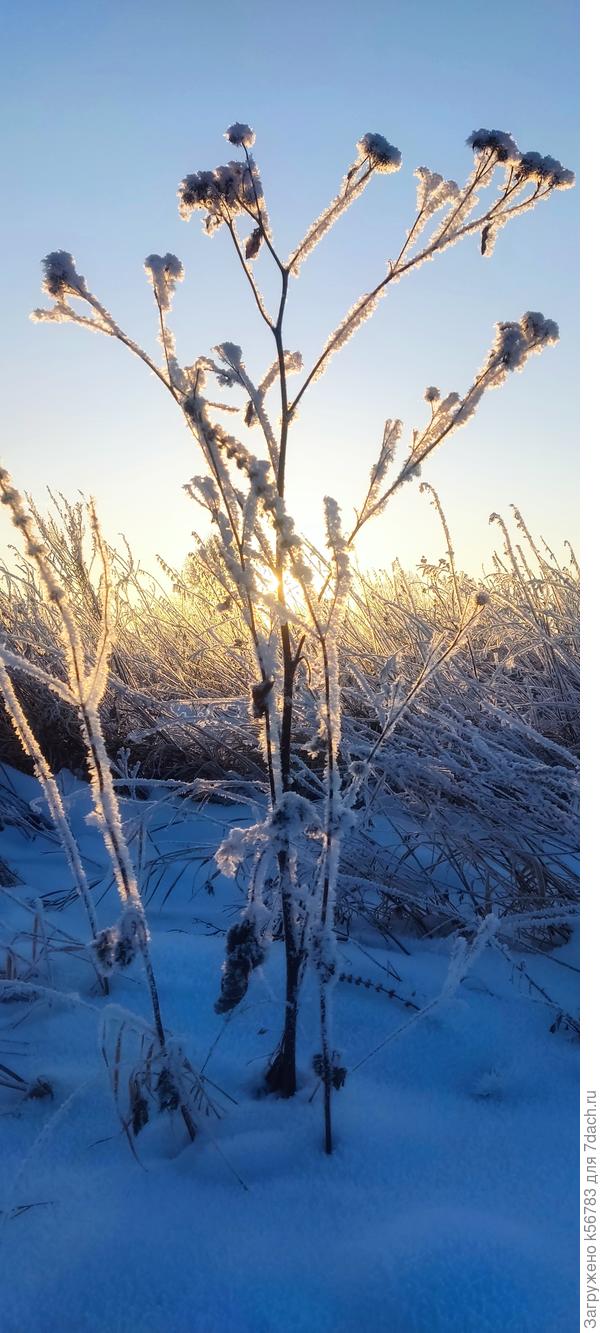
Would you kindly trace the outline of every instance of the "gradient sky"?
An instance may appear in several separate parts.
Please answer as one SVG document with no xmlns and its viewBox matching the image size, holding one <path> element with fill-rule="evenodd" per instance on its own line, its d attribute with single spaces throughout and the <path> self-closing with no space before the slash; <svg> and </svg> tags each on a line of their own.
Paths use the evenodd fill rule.
<svg viewBox="0 0 600 1333">
<path fill-rule="evenodd" d="M 403 171 L 377 179 L 302 269 L 291 290 L 286 343 L 310 364 L 348 306 L 383 275 L 387 258 L 397 253 L 414 214 L 414 169 L 422 164 L 462 181 L 472 166 L 464 138 L 479 125 L 511 130 L 522 149 L 537 149 L 578 167 L 578 7 L 574 0 L 506 0 L 500 8 L 468 0 L 374 0 L 370 3 L 201 3 L 21 1 L 2 11 L 2 120 L 7 140 L 4 155 L 2 377 L 4 460 L 19 486 L 43 502 L 46 483 L 70 496 L 94 493 L 108 537 L 123 531 L 145 563 L 158 551 L 173 564 L 183 559 L 202 516 L 180 489 L 200 467 L 193 443 L 167 393 L 120 345 L 75 328 L 32 325 L 27 312 L 39 303 L 40 258 L 52 248 L 71 250 L 90 285 L 130 335 L 155 350 L 155 306 L 142 267 L 147 252 L 173 250 L 184 262 L 187 280 L 177 292 L 173 322 L 185 363 L 224 339 L 239 343 L 255 379 L 272 360 L 272 351 L 225 233 L 206 239 L 197 215 L 186 225 L 177 214 L 176 188 L 183 174 L 228 160 L 223 129 L 236 118 L 252 124 L 276 242 L 284 258 L 337 188 L 364 131 L 380 131 L 402 149 Z M 517 319 L 525 309 L 541 310 L 559 323 L 562 341 L 485 400 L 476 418 L 427 463 L 423 476 L 438 488 L 450 521 L 459 563 L 473 570 L 488 562 L 493 540 L 487 516 L 514 503 L 557 550 L 577 533 L 578 196 L 563 192 L 502 231 L 492 260 L 481 260 L 476 238 L 463 242 L 390 289 L 379 310 L 306 397 L 292 440 L 289 479 L 299 525 L 317 538 L 322 494 L 336 494 L 349 519 L 362 494 L 386 416 L 401 416 L 409 432 L 425 420 L 424 386 L 464 390 L 484 359 L 496 320 Z M 445 543 L 429 506 L 414 485 L 404 490 L 359 552 L 367 564 L 440 557 Z M 12 539 L 3 514 L 0 540 Z"/>
</svg>

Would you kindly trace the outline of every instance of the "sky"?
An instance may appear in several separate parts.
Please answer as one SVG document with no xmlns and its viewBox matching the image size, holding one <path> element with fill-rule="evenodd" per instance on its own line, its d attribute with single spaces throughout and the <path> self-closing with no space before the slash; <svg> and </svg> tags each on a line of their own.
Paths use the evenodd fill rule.
<svg viewBox="0 0 600 1333">
<path fill-rule="evenodd" d="M 235 119 L 251 123 L 277 248 L 285 258 L 338 187 L 366 130 L 384 133 L 404 154 L 401 172 L 377 178 L 302 268 L 291 289 L 285 344 L 311 364 L 348 307 L 381 277 L 414 218 L 415 168 L 423 164 L 461 182 L 472 168 L 466 136 L 480 126 L 510 130 L 521 148 L 549 153 L 576 170 L 578 153 L 578 7 L 574 0 L 506 0 L 500 9 L 470 0 L 373 0 L 369 3 L 202 3 L 24 1 L 3 9 L 1 122 L 4 128 L 4 204 L 0 220 L 4 316 L 1 326 L 2 459 L 19 486 L 44 505 L 46 485 L 71 497 L 93 494 L 109 540 L 124 532 L 142 562 L 151 567 L 155 551 L 175 566 L 183 560 L 204 517 L 183 492 L 183 484 L 201 469 L 193 440 L 162 386 L 117 343 L 73 327 L 32 324 L 27 313 L 40 303 L 40 260 L 49 250 L 70 250 L 92 289 L 131 336 L 157 355 L 154 303 L 142 266 L 147 253 L 173 251 L 185 263 L 186 279 L 177 292 L 172 323 L 185 364 L 225 339 L 241 345 L 249 372 L 258 380 L 274 356 L 227 235 L 204 236 L 197 213 L 187 224 L 177 214 L 177 184 L 187 172 L 215 166 L 232 155 L 222 132 Z M 515 504 L 561 556 L 564 537 L 578 542 L 578 191 L 561 192 L 501 232 L 492 259 L 482 260 L 476 238 L 464 241 L 391 288 L 379 309 L 306 396 L 290 442 L 289 495 L 298 526 L 319 541 L 322 496 L 336 495 L 349 524 L 360 503 L 386 418 L 402 417 L 406 442 L 427 417 L 422 391 L 432 383 L 445 392 L 467 388 L 493 340 L 493 324 L 538 309 L 560 325 L 561 341 L 484 400 L 475 420 L 449 440 L 425 466 L 423 477 L 438 489 L 448 517 L 459 565 L 474 571 L 488 564 L 498 534 L 488 527 L 489 514 Z M 444 554 L 444 538 L 429 503 L 412 483 L 367 532 L 358 554 L 365 565 L 383 565 L 398 557 L 407 568 Z M 275 291 L 262 256 L 256 269 L 270 295 Z M 3 513 L 0 543 L 13 540 Z"/>
</svg>

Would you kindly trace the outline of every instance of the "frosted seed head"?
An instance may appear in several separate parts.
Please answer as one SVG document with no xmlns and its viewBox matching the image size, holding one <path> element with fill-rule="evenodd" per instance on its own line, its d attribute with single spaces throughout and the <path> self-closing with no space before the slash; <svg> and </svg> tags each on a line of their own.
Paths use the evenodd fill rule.
<svg viewBox="0 0 600 1333">
<path fill-rule="evenodd" d="M 49 296 L 59 300 L 67 294 L 82 295 L 87 294 L 86 280 L 76 272 L 74 257 L 63 249 L 49 254 L 42 260 L 43 273 L 42 288 Z"/>
<path fill-rule="evenodd" d="M 387 173 L 399 170 L 402 164 L 402 156 L 400 150 L 391 144 L 381 135 L 377 133 L 367 133 L 357 142 L 357 149 L 362 155 L 368 157 L 372 168 L 377 172 Z"/>
<path fill-rule="evenodd" d="M 426 388 L 424 395 L 424 400 L 432 404 L 436 402 L 440 399 L 440 392 L 438 388 L 434 386 L 430 386 Z"/>
<path fill-rule="evenodd" d="M 194 210 L 198 210 L 206 214 L 204 223 L 205 231 L 210 234 L 220 227 L 224 221 L 248 208 L 256 210 L 256 198 L 260 199 L 263 195 L 262 187 L 256 172 L 251 170 L 247 162 L 234 161 L 219 166 L 213 171 L 202 171 L 186 175 L 179 186 L 179 210 L 182 217 L 187 221 Z"/>
<path fill-rule="evenodd" d="M 254 145 L 256 135 L 249 125 L 239 122 L 235 122 L 226 130 L 224 136 L 229 142 L 235 146 L 250 148 Z"/>
<path fill-rule="evenodd" d="M 559 332 L 558 325 L 552 320 L 545 317 L 539 312 L 529 311 L 524 314 L 520 322 L 523 333 L 530 345 L 534 349 L 553 344 L 559 340 Z"/>
<path fill-rule="evenodd" d="M 526 355 L 527 342 L 520 325 L 514 322 L 497 323 L 497 335 L 495 344 L 491 354 L 490 361 L 496 360 L 508 370 L 515 370 L 523 366 Z"/>
<path fill-rule="evenodd" d="M 571 170 L 561 166 L 560 172 L 555 173 L 554 182 L 555 188 L 562 190 L 571 188 L 575 185 L 576 179 L 575 173 Z"/>
<path fill-rule="evenodd" d="M 520 155 L 516 143 L 510 134 L 504 131 L 480 129 L 472 132 L 467 141 L 467 145 L 472 147 L 476 154 L 481 154 L 487 151 L 494 151 L 499 162 L 520 162 Z"/>
<path fill-rule="evenodd" d="M 227 341 L 215 346 L 213 350 L 218 357 L 237 370 L 242 369 L 242 349 L 237 345 Z"/>
<path fill-rule="evenodd" d="M 213 210 L 218 195 L 214 173 L 210 171 L 202 171 L 188 174 L 182 181 L 179 187 L 179 213 L 187 221 L 194 210 Z"/>
<path fill-rule="evenodd" d="M 566 168 L 556 159 L 548 155 L 543 157 L 538 151 L 530 150 L 520 156 L 518 164 L 518 175 L 521 180 L 535 180 L 541 183 L 560 189 L 569 189 L 575 184 L 575 176 L 574 172 Z"/>
<path fill-rule="evenodd" d="M 542 156 L 539 152 L 531 150 L 523 154 L 518 165 L 518 174 L 522 179 L 531 178 L 539 178 L 541 173 Z"/>
<path fill-rule="evenodd" d="M 573 172 L 563 167 L 559 161 L 548 155 L 542 158 L 540 169 L 544 179 L 550 184 L 564 188 L 569 188 L 574 184 L 575 176 Z"/>
<path fill-rule="evenodd" d="M 97 933 L 91 943 L 91 949 L 97 968 L 103 976 L 108 976 L 115 966 L 115 948 L 118 941 L 118 930 L 114 927 L 109 927 Z"/>
<path fill-rule="evenodd" d="M 157 300 L 162 310 L 166 311 L 170 309 L 176 283 L 182 281 L 184 276 L 183 264 L 176 256 L 169 252 L 162 256 L 153 253 L 145 259 L 144 266 L 148 279 L 155 291 Z"/>
</svg>

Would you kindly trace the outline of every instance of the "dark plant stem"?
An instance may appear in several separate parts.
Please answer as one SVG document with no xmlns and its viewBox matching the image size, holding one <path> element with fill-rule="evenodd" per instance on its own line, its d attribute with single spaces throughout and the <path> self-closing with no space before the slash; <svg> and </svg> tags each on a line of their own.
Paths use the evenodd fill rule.
<svg viewBox="0 0 600 1333">
<path fill-rule="evenodd" d="M 267 1072 L 267 1088 L 286 1098 L 294 1095 L 297 1087 L 297 1025 L 298 1003 L 304 956 L 303 947 L 299 944 L 296 930 L 295 907 L 289 874 L 289 854 L 284 848 L 279 855 L 279 864 L 286 974 L 286 993 L 283 1031 L 277 1053 Z M 283 672 L 283 696 L 281 714 L 281 734 L 280 749 L 283 792 L 288 792 L 292 786 L 291 769 L 294 678 L 298 663 L 293 650 L 289 624 L 285 621 L 281 626 L 281 637 Z M 283 322 L 288 291 L 289 272 L 281 267 L 282 282 L 280 303 L 274 333 L 278 356 L 281 402 L 281 427 L 277 476 L 278 495 L 284 498 L 289 420 L 289 410 L 283 334 Z M 276 566 L 279 602 L 283 605 L 285 600 L 283 582 L 285 555 L 282 545 L 278 543 Z"/>
<path fill-rule="evenodd" d="M 331 1155 L 333 1151 L 332 1120 L 331 1107 L 332 1075 L 332 1067 L 329 1037 L 328 1012 L 326 986 L 322 981 L 321 985 L 320 1004 L 321 1046 L 322 1062 L 322 1074 L 324 1101 L 324 1147 L 326 1155 Z"/>
<path fill-rule="evenodd" d="M 282 898 L 282 909 L 286 970 L 286 993 L 283 1032 L 277 1051 L 267 1071 L 266 1083 L 268 1090 L 286 1098 L 293 1096 L 297 1090 L 296 1048 L 298 1001 L 303 959 L 303 953 L 297 942 L 294 917 L 294 903 L 288 880 L 289 872 L 287 852 L 281 852 L 279 858 L 279 868 Z"/>
</svg>

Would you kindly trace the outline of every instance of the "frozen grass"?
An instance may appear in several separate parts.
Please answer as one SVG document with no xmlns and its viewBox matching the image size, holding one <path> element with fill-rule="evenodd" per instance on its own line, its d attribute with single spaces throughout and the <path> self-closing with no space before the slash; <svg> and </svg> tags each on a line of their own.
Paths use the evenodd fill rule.
<svg viewBox="0 0 600 1333">
<path fill-rule="evenodd" d="M 362 821 L 348 853 L 343 852 L 340 906 L 348 910 L 370 890 L 369 904 L 385 916 L 385 902 L 398 906 L 398 857 L 402 858 L 402 879 L 413 914 L 426 907 L 430 891 L 464 880 L 469 892 L 521 911 L 577 896 L 570 856 L 576 846 L 579 635 L 579 573 L 570 551 L 561 563 L 538 539 L 524 538 L 518 513 L 512 543 L 506 535 L 484 584 L 490 598 L 486 612 L 460 650 L 403 714 L 402 731 L 389 739 L 374 808 L 384 801 L 392 822 L 386 840 L 396 848 L 385 864 L 379 849 L 370 846 L 368 821 Z M 140 778 L 171 782 L 248 783 L 247 790 L 266 791 L 259 726 L 247 704 L 255 665 L 216 549 L 199 543 L 181 572 L 166 570 L 164 588 L 138 569 L 130 553 L 111 552 L 112 577 L 117 590 L 113 656 L 100 718 L 121 791 L 140 790 Z M 340 664 L 343 704 L 342 763 L 364 748 L 392 694 L 399 670 L 406 689 L 416 680 L 433 642 L 451 637 L 475 583 L 458 572 L 446 526 L 447 554 L 411 574 L 398 567 L 375 575 L 355 572 L 341 635 Z M 0 615 L 5 643 L 12 651 L 51 673 L 60 671 L 59 629 L 53 607 L 44 601 L 31 560 L 24 558 L 3 567 Z M 91 654 L 99 628 L 98 573 L 86 533 L 84 508 L 57 503 L 51 517 L 37 516 L 57 575 L 67 588 L 83 643 Z M 52 764 L 82 771 L 85 757 L 72 709 L 22 672 L 14 674 L 15 688 Z M 297 781 L 308 796 L 319 790 L 317 765 L 308 751 L 316 720 L 305 707 L 298 720 Z M 2 757 L 22 763 L 21 753 L 7 719 L 2 718 Z M 376 888 L 379 880 L 397 896 L 382 899 Z"/>
</svg>

